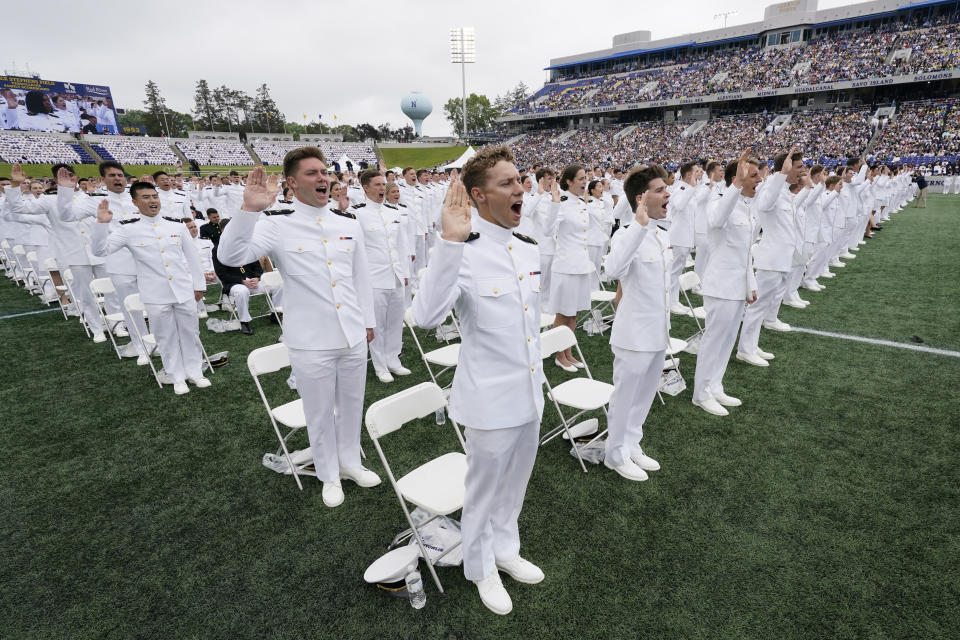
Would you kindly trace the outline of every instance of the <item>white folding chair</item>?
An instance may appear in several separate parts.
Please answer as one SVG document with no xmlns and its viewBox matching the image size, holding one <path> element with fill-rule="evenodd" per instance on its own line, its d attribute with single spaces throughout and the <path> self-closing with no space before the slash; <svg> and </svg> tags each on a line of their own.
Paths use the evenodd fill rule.
<svg viewBox="0 0 960 640">
<path fill-rule="evenodd" d="M 79 299 L 73 289 L 73 283 L 74 281 L 72 271 L 68 268 L 62 272 L 64 285 L 56 287 L 59 293 L 66 291 L 72 303 L 75 307 L 78 315 L 78 319 L 87 336 L 91 338 L 92 334 L 79 303 Z"/>
<path fill-rule="evenodd" d="M 26 259 L 32 270 L 39 290 L 38 295 L 43 296 L 45 291 L 45 287 L 47 283 L 52 282 L 52 278 L 47 270 L 39 264 L 37 252 L 36 251 L 26 252 Z"/>
<path fill-rule="evenodd" d="M 282 305 L 276 305 L 273 299 L 273 293 L 270 292 L 281 288 L 283 284 L 283 280 L 279 271 L 275 269 L 272 271 L 264 272 L 260 279 L 260 283 L 261 287 L 264 291 L 270 312 L 276 317 L 282 329 L 282 323 L 280 320 L 280 315 L 283 311 Z"/>
<path fill-rule="evenodd" d="M 454 369 L 458 363 L 460 348 L 460 343 L 452 343 L 435 350 L 425 352 L 415 331 L 415 323 L 411 310 L 407 309 L 404 314 L 404 322 L 408 328 L 422 359 L 433 382 L 439 386 L 438 378 L 445 373 Z M 431 366 L 439 367 L 439 371 L 435 372 Z M 450 383 L 444 389 L 448 388 L 452 383 L 452 379 Z"/>
<path fill-rule="evenodd" d="M 63 302 L 63 298 L 67 297 L 68 303 L 72 301 L 69 296 L 68 290 L 65 284 L 61 285 L 56 285 L 54 281 L 55 288 L 57 295 L 57 302 L 65 320 L 69 318 L 67 306 Z M 60 281 L 64 283 L 65 277 L 60 271 L 55 258 L 49 257 L 44 262 L 44 268 L 51 277 L 52 282 L 54 273 L 58 274 Z"/>
<path fill-rule="evenodd" d="M 568 380 L 555 387 L 547 380 L 547 395 L 552 401 L 561 421 L 559 426 L 551 429 L 541 437 L 539 444 L 543 445 L 565 432 L 573 447 L 584 473 L 587 470 L 570 429 L 576 419 L 587 412 L 601 410 L 607 415 L 606 407 L 614 389 L 613 385 L 593 378 L 573 331 L 565 326 L 558 326 L 540 334 L 542 359 L 553 357 L 556 353 L 569 348 L 575 348 L 578 358 L 584 365 L 583 371 L 585 375 Z M 573 409 L 577 412 L 568 417 L 563 414 L 562 405 Z M 590 441 L 591 443 L 607 432 L 605 428 Z"/>
<path fill-rule="evenodd" d="M 446 404 L 443 392 L 436 383 L 424 382 L 373 403 L 366 411 L 365 423 L 368 434 L 372 440 L 410 528 L 410 533 L 415 537 L 435 583 L 442 594 L 443 589 L 435 570 L 435 562 L 460 545 L 450 547 L 437 557 L 433 557 L 425 545 L 413 520 L 407 502 L 431 514 L 428 522 L 438 517 L 445 516 L 462 509 L 465 492 L 464 482 L 467 469 L 466 456 L 462 451 L 451 451 L 420 465 L 397 480 L 381 444 L 381 439 L 417 419 L 421 419 L 445 408 Z M 454 424 L 458 437 L 462 440 L 458 425 Z"/>
<path fill-rule="evenodd" d="M 139 329 L 134 322 L 133 330 L 136 334 L 138 339 L 146 351 L 147 359 L 150 368 L 158 385 L 162 388 L 162 383 L 158 372 L 153 363 L 152 358 L 155 354 L 159 354 L 158 347 L 156 340 L 152 333 L 144 335 L 139 333 Z M 122 301 L 129 314 L 138 313 L 143 314 L 149 330 L 149 319 L 139 294 L 130 294 Z"/>
<path fill-rule="evenodd" d="M 615 313 L 614 302 L 616 298 L 616 291 L 610 291 L 605 288 L 599 272 L 594 265 L 593 273 L 595 289 L 591 291 L 591 308 L 584 313 L 578 322 L 578 327 L 582 327 L 584 323 L 591 319 L 598 323 L 601 334 L 607 328 L 607 324 L 613 317 Z"/>
<path fill-rule="evenodd" d="M 33 270 L 26 258 L 26 252 L 23 246 L 18 244 L 13 246 L 13 254 L 21 277 L 16 281 L 29 290 L 32 288 L 31 277 Z"/>
<path fill-rule="evenodd" d="M 283 454 L 299 489 L 304 490 L 299 475 L 303 475 L 317 477 L 312 460 L 298 466 L 293 463 L 286 443 L 294 433 L 307 426 L 303 406 L 303 401 L 299 398 L 276 407 L 271 407 L 260 381 L 259 376 L 275 372 L 290 367 L 289 351 L 282 342 L 253 350 L 247 358 L 247 366 L 270 418 L 271 424 L 280 444 L 277 455 Z M 285 436 L 278 425 L 282 425 L 288 430 Z"/>
<path fill-rule="evenodd" d="M 12 278 L 14 276 L 11 272 L 13 257 L 8 254 L 9 244 L 6 240 L 0 240 L 0 269 L 3 269 L 8 278 Z"/>
<path fill-rule="evenodd" d="M 114 336 L 114 331 L 118 325 L 124 322 L 124 316 L 121 312 L 113 313 L 107 313 L 105 306 L 105 296 L 112 295 L 116 293 L 115 287 L 109 277 L 97 278 L 91 281 L 89 286 L 91 291 L 94 296 L 98 312 L 101 318 L 105 331 L 113 346 L 118 358 L 122 359 L 122 357 Z"/>
<path fill-rule="evenodd" d="M 254 299 L 260 297 L 266 297 L 269 307 L 271 311 L 265 314 L 255 315 L 251 314 L 251 319 L 255 319 L 268 317 L 273 308 L 273 305 L 264 285 L 263 276 L 273 272 L 264 272 L 260 278 L 260 291 L 250 293 L 249 304 L 252 304 Z M 239 316 L 236 305 L 230 292 L 223 287 L 221 282 L 222 293 L 220 298 L 229 303 L 226 310 L 230 313 L 230 321 L 234 321 L 239 322 Z"/>
<path fill-rule="evenodd" d="M 705 310 L 703 306 L 694 307 L 690 300 L 688 293 L 700 285 L 701 281 L 698 275 L 695 271 L 688 271 L 681 274 L 678 279 L 680 289 L 687 303 L 688 308 L 692 311 L 692 316 L 695 320 L 699 330 L 702 334 L 703 328 L 699 320 L 705 320 L 706 316 Z"/>
</svg>

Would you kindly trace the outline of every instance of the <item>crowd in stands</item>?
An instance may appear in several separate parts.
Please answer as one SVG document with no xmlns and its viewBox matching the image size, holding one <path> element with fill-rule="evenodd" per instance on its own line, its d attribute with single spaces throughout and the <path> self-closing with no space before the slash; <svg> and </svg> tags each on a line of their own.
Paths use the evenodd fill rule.
<svg viewBox="0 0 960 640">
<path fill-rule="evenodd" d="M 243 144 L 238 141 L 223 141 L 187 139 L 188 140 L 177 140 L 176 145 L 189 160 L 194 160 L 201 165 L 251 165 L 255 163 Z"/>
<path fill-rule="evenodd" d="M 55 163 L 61 162 L 72 163 L 77 163 L 81 161 L 77 152 L 62 140 L 54 136 L 38 134 L 22 134 L 0 133 L 0 160 L 12 163 L 18 162 L 32 164 Z"/>
<path fill-rule="evenodd" d="M 906 102 L 898 106 L 896 118 L 882 129 L 872 152 L 876 156 L 885 158 L 902 157 L 907 155 L 926 156 L 947 156 L 960 154 L 960 100 L 955 99 Z"/>
<path fill-rule="evenodd" d="M 316 144 L 323 152 L 330 163 L 345 155 L 355 162 L 366 162 L 371 165 L 376 163 L 376 154 L 371 145 L 365 143 L 349 142 L 333 142 L 321 141 Z"/>
<path fill-rule="evenodd" d="M 112 159 L 124 164 L 139 165 L 154 165 L 173 164 L 177 162 L 178 158 L 166 141 L 158 139 L 134 137 L 119 136 L 115 138 L 102 138 L 96 143 L 92 144 L 93 149 L 104 159 Z"/>
<path fill-rule="evenodd" d="M 960 42 L 957 35 L 957 22 L 940 19 L 932 23 L 918 25 L 892 24 L 879 28 L 868 28 L 825 35 L 805 43 L 774 47 L 731 50 L 700 57 L 656 62 L 657 67 L 579 80 L 572 84 L 546 86 L 531 97 L 528 107 L 514 110 L 518 112 L 539 112 L 688 97 L 734 92 L 787 87 L 800 84 L 817 84 L 960 68 Z M 891 60 L 893 52 L 906 48 L 913 49 L 909 61 Z"/>
<path fill-rule="evenodd" d="M 873 133 L 871 126 L 871 110 L 866 108 L 837 108 L 830 110 L 798 112 L 793 115 L 789 123 L 776 129 L 764 137 L 756 150 L 764 157 L 771 157 L 786 144 L 794 145 L 806 157 L 823 163 L 825 159 L 839 160 L 844 158 L 860 156 L 866 148 Z"/>
<path fill-rule="evenodd" d="M 303 146 L 303 143 L 296 141 L 255 141 L 251 143 L 254 151 L 265 165 L 280 166 L 286 153 L 293 149 Z"/>
</svg>

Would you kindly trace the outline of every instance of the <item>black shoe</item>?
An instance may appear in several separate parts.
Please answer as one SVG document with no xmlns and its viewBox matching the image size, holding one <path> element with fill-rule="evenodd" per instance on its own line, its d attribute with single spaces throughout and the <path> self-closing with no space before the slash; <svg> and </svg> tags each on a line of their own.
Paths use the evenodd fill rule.
<svg viewBox="0 0 960 640">
<path fill-rule="evenodd" d="M 242 334 L 247 335 L 253 335 L 253 331 L 249 323 L 245 322 L 240 322 L 240 330 Z"/>
<path fill-rule="evenodd" d="M 873 238 L 873 236 L 871 235 L 866 235 L 866 233 L 863 237 L 863 239 L 868 240 Z"/>
<path fill-rule="evenodd" d="M 280 315 L 273 313 L 275 314 L 270 314 L 270 322 L 273 324 L 281 324 L 282 319 Z"/>
</svg>

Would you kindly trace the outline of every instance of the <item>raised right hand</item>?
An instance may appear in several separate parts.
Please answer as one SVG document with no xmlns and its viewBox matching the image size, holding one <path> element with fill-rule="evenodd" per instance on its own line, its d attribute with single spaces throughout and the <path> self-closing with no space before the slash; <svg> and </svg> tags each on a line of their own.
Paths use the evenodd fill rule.
<svg viewBox="0 0 960 640">
<path fill-rule="evenodd" d="M 744 149 L 738 158 L 737 173 L 733 182 L 735 186 L 740 187 L 747 177 L 749 172 L 749 166 L 748 161 L 752 150 L 749 148 Z"/>
<path fill-rule="evenodd" d="M 781 171 L 782 174 L 787 175 L 792 171 L 793 162 L 791 159 L 794 154 L 797 153 L 797 146 L 792 146 L 787 154 L 787 156 L 784 161 Z"/>
<path fill-rule="evenodd" d="M 21 163 L 13 163 L 11 170 L 11 186 L 17 187 L 21 184 L 26 181 L 26 177 L 23 171 Z"/>
<path fill-rule="evenodd" d="M 67 169 L 62 167 L 57 171 L 56 182 L 58 186 L 73 189 L 75 188 L 78 182 L 77 176 Z"/>
<path fill-rule="evenodd" d="M 271 175 L 269 181 L 262 166 L 258 166 L 249 174 L 243 194 L 243 203 L 241 209 L 248 212 L 260 212 L 270 206 L 275 200 L 279 190 L 276 174 Z"/>
<path fill-rule="evenodd" d="M 471 231 L 471 217 L 469 200 L 466 189 L 462 182 L 458 181 L 450 186 L 445 197 L 441 214 L 442 233 L 441 238 L 453 242 L 463 242 L 468 238 Z"/>
<path fill-rule="evenodd" d="M 100 203 L 97 209 L 97 223 L 107 223 L 112 222 L 113 214 L 110 210 L 108 201 L 104 198 Z"/>
<path fill-rule="evenodd" d="M 650 220 L 647 207 L 647 198 L 649 191 L 644 191 L 637 206 L 635 214 L 635 221 L 642 226 L 646 227 Z"/>
</svg>

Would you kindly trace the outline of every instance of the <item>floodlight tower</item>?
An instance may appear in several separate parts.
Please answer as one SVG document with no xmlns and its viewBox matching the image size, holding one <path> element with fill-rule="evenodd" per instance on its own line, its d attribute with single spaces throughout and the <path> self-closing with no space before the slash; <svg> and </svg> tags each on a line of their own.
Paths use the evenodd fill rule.
<svg viewBox="0 0 960 640">
<path fill-rule="evenodd" d="M 476 63 L 476 54 L 475 31 L 473 27 L 457 27 L 450 29 L 450 54 L 452 63 L 461 65 L 462 85 L 463 131 L 463 138 L 467 137 L 467 104 L 465 82 L 465 63 Z"/>
<path fill-rule="evenodd" d="M 712 18 L 716 20 L 722 17 L 724 20 L 724 28 L 728 27 L 727 26 L 727 22 L 729 17 L 738 13 L 736 10 L 731 10 L 719 13 L 714 15 Z"/>
</svg>

